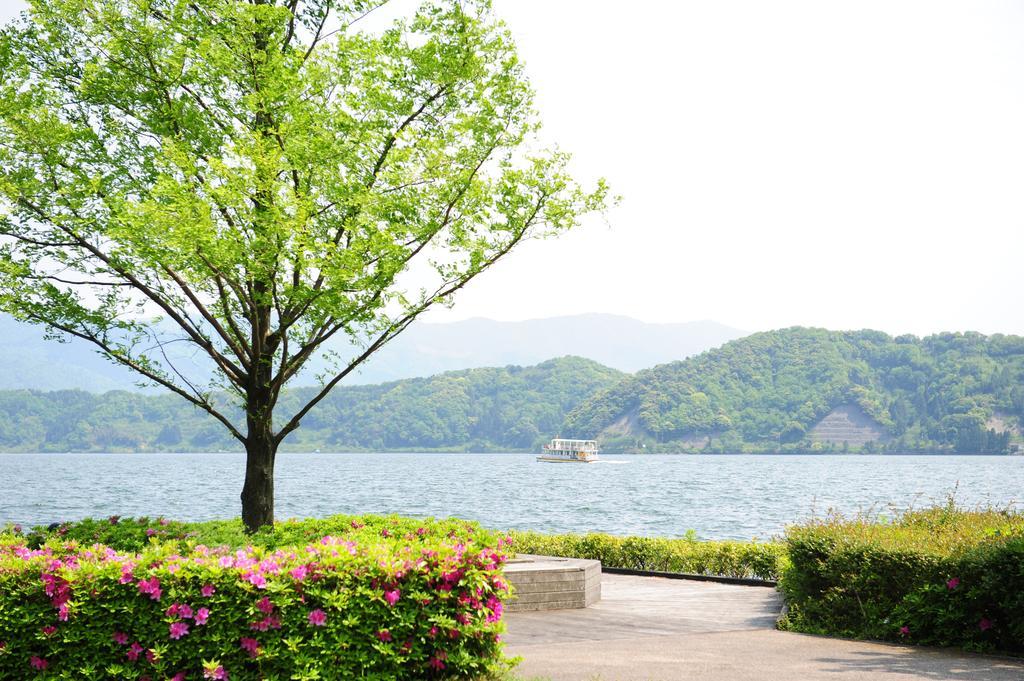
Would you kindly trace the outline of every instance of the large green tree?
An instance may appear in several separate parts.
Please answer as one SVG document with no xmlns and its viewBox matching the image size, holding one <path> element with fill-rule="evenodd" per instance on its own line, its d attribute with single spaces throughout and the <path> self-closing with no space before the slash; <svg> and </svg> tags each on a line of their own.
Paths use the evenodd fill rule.
<svg viewBox="0 0 1024 681">
<path fill-rule="evenodd" d="M 527 238 L 556 234 L 577 224 L 581 215 L 605 206 L 604 184 L 585 191 L 567 175 L 565 154 L 538 149 L 532 95 L 508 33 L 484 1 L 428 2 L 409 16 L 385 17 L 393 9 L 375 0 L 32 0 L 26 16 L 0 33 L 0 308 L 62 336 L 84 338 L 113 360 L 183 397 L 218 420 L 248 451 L 241 514 L 249 530 L 273 522 L 275 456 L 280 444 L 337 383 L 434 304 L 449 302 L 452 295 Z M 273 419 L 281 389 L 336 338 L 349 338 L 356 351 L 338 359 L 308 402 L 281 424 Z M 172 343 L 185 345 L 213 362 L 216 378 L 206 381 L 178 365 Z M 217 397 L 223 387 L 244 407 L 245 423 L 234 423 Z"/>
</svg>

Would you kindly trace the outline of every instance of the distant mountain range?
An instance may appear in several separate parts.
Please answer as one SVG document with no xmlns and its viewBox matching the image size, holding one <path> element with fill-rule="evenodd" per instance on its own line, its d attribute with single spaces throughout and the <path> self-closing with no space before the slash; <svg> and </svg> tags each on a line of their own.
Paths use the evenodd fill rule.
<svg viewBox="0 0 1024 681">
<path fill-rule="evenodd" d="M 515 322 L 503 322 L 479 318 L 440 324 L 421 323 L 413 326 L 380 352 L 360 375 L 360 382 L 370 383 L 468 368 L 513 365 L 532 365 L 556 357 L 571 355 L 589 359 L 620 371 L 633 372 L 665 362 L 686 358 L 743 336 L 747 333 L 712 321 L 656 324 L 642 322 L 628 317 L 604 314 L 585 314 Z"/>
<path fill-rule="evenodd" d="M 611 368 L 629 372 L 694 355 L 746 334 L 742 331 L 711 321 L 664 324 L 652 324 L 617 315 L 590 314 L 515 322 L 502 322 L 479 318 L 450 323 L 416 323 L 367 362 L 347 384 L 372 384 L 470 368 L 536 364 L 555 357 L 571 355 L 590 359 Z M 44 339 L 42 328 L 23 324 L 5 315 L 0 316 L 0 389 L 66 390 L 77 389 L 97 393 L 113 390 L 138 390 L 134 374 L 105 360 L 86 343 L 77 339 L 64 343 Z M 313 377 L 325 365 L 313 363 L 295 382 L 296 386 L 313 385 Z M 192 375 L 205 370 L 200 359 L 178 357 Z M 351 354 L 351 349 L 343 344 L 331 348 L 343 356 Z"/>
</svg>

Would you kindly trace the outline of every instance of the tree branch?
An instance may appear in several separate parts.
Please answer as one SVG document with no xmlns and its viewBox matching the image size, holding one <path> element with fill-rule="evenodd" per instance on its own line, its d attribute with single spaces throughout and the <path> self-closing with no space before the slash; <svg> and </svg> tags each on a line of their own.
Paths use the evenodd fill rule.
<svg viewBox="0 0 1024 681">
<path fill-rule="evenodd" d="M 288 7 L 291 15 L 289 19 L 288 26 L 285 37 L 282 43 L 282 54 L 286 53 L 289 45 L 295 34 L 296 18 L 296 10 L 299 0 L 290 0 Z"/>
<path fill-rule="evenodd" d="M 546 195 L 542 194 L 520 231 L 476 270 L 450 284 L 446 289 L 444 285 L 397 321 L 392 323 L 366 350 L 353 360 L 340 372 L 336 375 L 302 408 L 291 418 L 275 437 L 275 442 L 279 445 L 288 434 L 298 428 L 303 417 L 329 394 L 331 390 L 353 370 L 381 347 L 401 332 L 421 314 L 438 300 L 452 295 L 478 276 L 511 250 L 526 235 L 547 199 Z"/>
<path fill-rule="evenodd" d="M 322 37 L 321 40 L 325 39 L 343 30 L 345 30 L 366 17 L 381 7 L 387 4 L 389 0 L 385 0 L 372 7 L 346 24 L 330 32 Z"/>
<path fill-rule="evenodd" d="M 82 247 L 124 280 L 130 282 L 132 286 L 158 306 L 183 330 L 218 363 L 232 381 L 237 383 L 244 382 L 245 372 L 216 350 L 211 341 L 207 338 L 162 296 L 130 272 L 116 264 L 114 259 L 70 228 L 65 226 L 58 220 L 51 219 L 42 209 L 23 197 L 18 200 L 19 204 L 32 210 L 45 222 L 51 224 L 78 243 Z"/>
<path fill-rule="evenodd" d="M 450 224 L 454 208 L 469 190 L 473 180 L 498 146 L 497 141 L 484 153 L 446 206 L 441 222 L 436 228 L 422 238 L 419 244 L 402 259 L 403 268 L 425 248 L 435 236 Z M 283 361 L 281 371 L 274 381 L 278 390 L 297 373 L 301 366 L 317 348 L 332 337 L 352 318 L 358 316 L 358 312 L 341 323 L 326 322 L 312 340 L 299 349 L 293 361 L 295 366 L 287 367 Z M 384 290 L 393 282 L 393 277 L 382 285 L 368 303 L 360 307 L 360 312 L 367 310 L 368 306 L 376 303 L 383 294 Z M 301 316 L 318 297 L 318 291 L 304 302 L 296 316 Z M 377 259 L 367 261 L 366 266 L 372 265 Z M 415 240 L 410 240 L 405 246 L 411 245 Z M 287 327 L 282 324 L 282 329 L 287 331 Z"/>
<path fill-rule="evenodd" d="M 428 106 L 448 91 L 446 86 L 442 86 L 407 117 L 403 121 L 398 127 L 388 138 L 374 165 L 365 185 L 366 189 L 371 189 L 376 182 L 378 175 L 400 134 L 420 116 Z M 346 221 L 353 218 L 354 214 L 350 210 L 350 214 L 343 217 L 331 242 L 337 247 L 345 232 Z M 311 291 L 318 292 L 324 284 L 325 277 L 321 271 L 311 287 Z M 296 309 L 290 306 L 285 311 L 288 318 L 293 320 L 296 316 Z M 310 301 L 306 300 L 300 309 L 307 309 Z"/>
<path fill-rule="evenodd" d="M 214 329 L 236 356 L 241 363 L 243 368 L 248 371 L 250 367 L 247 351 L 243 350 L 243 346 L 238 345 L 237 339 L 227 332 L 215 317 L 211 313 L 183 279 L 172 269 L 164 264 L 163 268 L 167 275 L 172 278 L 199 313 Z"/>
<path fill-rule="evenodd" d="M 108 356 L 117 362 L 126 366 L 170 390 L 211 415 L 223 424 L 235 438 L 244 443 L 245 439 L 231 421 L 225 416 L 219 412 L 204 398 L 195 396 L 171 381 L 148 369 L 135 360 L 119 352 L 107 342 L 87 330 L 78 330 L 71 326 L 52 319 L 47 319 L 35 314 L 27 314 L 29 318 L 50 327 L 92 343 L 98 347 Z"/>
</svg>

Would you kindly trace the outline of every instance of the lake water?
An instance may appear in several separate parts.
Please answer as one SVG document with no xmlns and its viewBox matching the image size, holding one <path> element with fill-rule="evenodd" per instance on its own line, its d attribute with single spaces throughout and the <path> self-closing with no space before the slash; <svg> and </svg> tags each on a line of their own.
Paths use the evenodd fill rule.
<svg viewBox="0 0 1024 681">
<path fill-rule="evenodd" d="M 590 531 L 655 536 L 679 536 L 693 528 L 701 538 L 768 538 L 781 532 L 786 525 L 835 509 L 849 514 L 864 511 L 890 514 L 895 510 L 944 501 L 954 490 L 961 505 L 1007 505 L 1024 498 L 1024 457 L 972 456 L 673 456 L 602 456 L 602 463 L 587 465 L 538 464 L 531 454 L 319 454 L 281 453 L 277 459 L 277 518 L 330 515 L 336 513 L 395 513 L 414 516 L 453 516 L 476 520 L 491 528 L 533 529 L 548 532 Z M 144 515 L 196 520 L 237 516 L 244 465 L 243 454 L 0 454 L 0 523 L 40 524 L 89 516 Z"/>
</svg>

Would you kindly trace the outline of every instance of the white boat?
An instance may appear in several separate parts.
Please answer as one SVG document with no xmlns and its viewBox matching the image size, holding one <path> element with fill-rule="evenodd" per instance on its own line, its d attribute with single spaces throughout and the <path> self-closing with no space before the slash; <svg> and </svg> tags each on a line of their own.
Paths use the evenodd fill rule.
<svg viewBox="0 0 1024 681">
<path fill-rule="evenodd" d="M 555 438 L 548 444 L 544 445 L 542 454 L 537 457 L 537 461 L 558 463 L 563 462 L 589 463 L 597 461 L 598 449 L 596 440 L 583 440 Z"/>
</svg>

